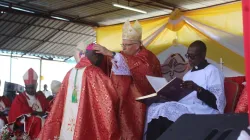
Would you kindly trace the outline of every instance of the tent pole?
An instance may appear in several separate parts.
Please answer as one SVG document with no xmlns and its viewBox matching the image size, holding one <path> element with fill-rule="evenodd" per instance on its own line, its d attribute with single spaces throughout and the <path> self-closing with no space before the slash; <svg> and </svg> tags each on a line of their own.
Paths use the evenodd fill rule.
<svg viewBox="0 0 250 140">
<path fill-rule="evenodd" d="M 39 92 L 41 89 L 41 83 L 42 69 L 42 57 L 40 60 L 40 71 L 39 78 L 40 76 L 39 81 Z"/>
<path fill-rule="evenodd" d="M 12 53 L 11 51 L 10 62 L 10 81 L 9 79 L 10 83 L 12 79 Z"/>
<path fill-rule="evenodd" d="M 242 0 L 242 5 L 243 21 L 243 31 L 244 43 L 244 47 L 245 63 L 245 69 L 247 85 L 246 86 L 248 94 L 248 112 L 250 112 L 250 38 L 250 19 L 250 0 Z M 250 115 L 248 115 L 249 121 L 250 123 Z"/>
</svg>

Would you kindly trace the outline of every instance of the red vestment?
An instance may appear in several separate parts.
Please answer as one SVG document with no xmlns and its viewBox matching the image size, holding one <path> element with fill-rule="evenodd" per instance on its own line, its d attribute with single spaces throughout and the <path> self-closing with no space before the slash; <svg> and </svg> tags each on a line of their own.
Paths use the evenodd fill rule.
<svg viewBox="0 0 250 140">
<path fill-rule="evenodd" d="M 27 114 L 31 114 L 33 112 L 32 107 L 30 107 L 27 101 L 28 97 L 25 92 L 16 96 L 12 103 L 9 114 L 9 123 L 15 123 L 17 119 L 23 115 Z M 36 138 L 38 135 L 42 127 L 41 122 L 42 122 L 41 118 L 40 118 L 36 116 L 30 116 L 32 117 L 27 117 L 25 121 L 25 130 L 32 139 Z M 48 102 L 45 97 L 44 95 L 38 94 L 37 93 L 36 97 L 40 103 L 43 112 L 46 112 L 48 108 Z"/>
<path fill-rule="evenodd" d="M 10 108 L 11 104 L 11 102 L 7 97 L 3 96 L 1 96 L 0 98 L 0 102 L 1 101 L 4 103 L 5 107 L 6 108 L 1 108 L 1 111 L 3 111 L 7 108 Z M 0 116 L 0 119 L 2 119 L 6 125 L 8 122 L 8 121 L 6 117 L 7 116 Z"/>
<path fill-rule="evenodd" d="M 143 137 L 144 123 L 145 119 L 146 107 L 145 105 L 135 100 L 138 97 L 156 92 L 154 90 L 146 78 L 146 75 L 155 76 L 159 77 L 162 76 L 160 63 L 156 56 L 151 52 L 143 48 L 135 56 L 128 55 L 121 53 L 125 60 L 131 72 L 132 76 L 123 76 L 111 74 L 111 78 L 113 83 L 120 97 L 119 120 L 121 131 L 122 138 L 128 140 L 141 140 Z"/>
<path fill-rule="evenodd" d="M 80 62 L 76 66 L 77 70 L 86 67 L 86 68 L 82 77 L 82 87 L 80 97 L 76 122 L 73 134 L 73 140 L 119 140 L 120 136 L 120 129 L 118 128 L 117 115 L 119 99 L 110 79 L 103 73 L 101 69 L 97 67 L 92 65 L 86 57 L 80 59 Z M 43 128 L 39 136 L 39 140 L 46 140 L 50 139 L 59 138 L 62 124 L 64 117 L 63 117 L 66 99 L 68 93 L 67 91 L 69 82 L 70 72 L 68 72 L 63 81 L 61 87 L 53 104 L 52 110 L 51 110 Z"/>
<path fill-rule="evenodd" d="M 239 98 L 238 102 L 236 106 L 235 113 L 248 113 L 248 95 L 247 88 L 245 87 L 242 92 L 242 93 Z"/>
<path fill-rule="evenodd" d="M 55 98 L 55 96 L 50 102 L 49 100 L 49 105 L 48 112 L 50 112 L 52 108 Z"/>
</svg>

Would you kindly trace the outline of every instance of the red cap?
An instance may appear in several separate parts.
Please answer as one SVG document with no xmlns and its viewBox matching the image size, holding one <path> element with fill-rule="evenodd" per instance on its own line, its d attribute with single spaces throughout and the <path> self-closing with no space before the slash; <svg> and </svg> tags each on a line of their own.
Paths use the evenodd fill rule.
<svg viewBox="0 0 250 140">
<path fill-rule="evenodd" d="M 95 44 L 93 43 L 92 43 L 88 45 L 86 49 L 87 50 L 95 50 L 93 49 Z"/>
</svg>

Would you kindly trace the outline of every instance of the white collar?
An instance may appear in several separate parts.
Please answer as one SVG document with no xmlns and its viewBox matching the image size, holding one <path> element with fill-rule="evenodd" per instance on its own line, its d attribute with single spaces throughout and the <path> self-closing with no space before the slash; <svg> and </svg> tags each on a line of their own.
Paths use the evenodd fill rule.
<svg viewBox="0 0 250 140">
<path fill-rule="evenodd" d="M 26 93 L 25 93 L 28 97 L 30 100 L 34 100 L 36 98 L 35 95 L 30 95 Z"/>
</svg>

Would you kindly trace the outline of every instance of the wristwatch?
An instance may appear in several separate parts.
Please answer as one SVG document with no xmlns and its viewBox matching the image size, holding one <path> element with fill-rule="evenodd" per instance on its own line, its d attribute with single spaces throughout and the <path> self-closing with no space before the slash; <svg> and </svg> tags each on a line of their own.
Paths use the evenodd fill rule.
<svg viewBox="0 0 250 140">
<path fill-rule="evenodd" d="M 112 58 L 114 58 L 116 54 L 115 52 L 112 52 Z"/>
</svg>

